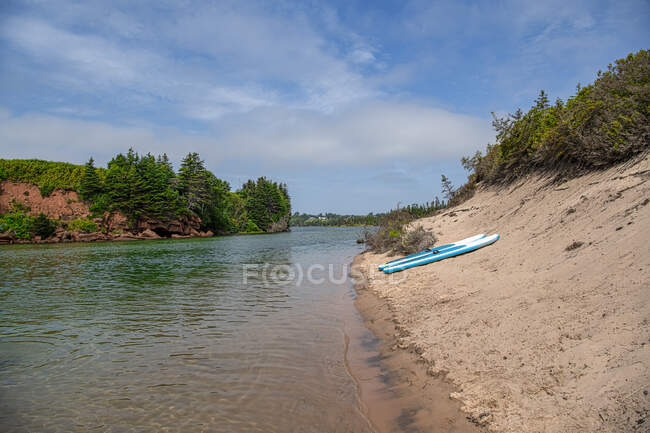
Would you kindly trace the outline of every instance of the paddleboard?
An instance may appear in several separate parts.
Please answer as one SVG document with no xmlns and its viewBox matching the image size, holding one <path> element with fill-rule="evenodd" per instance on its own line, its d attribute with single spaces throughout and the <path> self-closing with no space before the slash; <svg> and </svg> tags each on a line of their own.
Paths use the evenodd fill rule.
<svg viewBox="0 0 650 433">
<path fill-rule="evenodd" d="M 501 237 L 497 234 L 494 235 L 483 237 L 470 242 L 463 243 L 459 243 L 440 252 L 400 263 L 395 264 L 384 268 L 383 273 L 391 273 L 404 270 L 409 268 L 426 264 L 452 257 L 469 252 L 473 251 L 496 242 Z"/>
<path fill-rule="evenodd" d="M 418 259 L 441 252 L 450 248 L 472 242 L 481 238 L 485 237 L 485 234 L 479 234 L 453 243 L 431 248 L 420 252 L 409 255 L 390 261 L 378 266 L 378 270 L 382 270 L 387 267 L 393 266 L 409 261 Z"/>
</svg>

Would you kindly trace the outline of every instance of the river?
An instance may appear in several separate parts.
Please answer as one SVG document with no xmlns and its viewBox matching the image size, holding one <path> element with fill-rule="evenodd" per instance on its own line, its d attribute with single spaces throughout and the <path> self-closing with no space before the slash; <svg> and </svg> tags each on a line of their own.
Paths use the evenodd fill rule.
<svg viewBox="0 0 650 433">
<path fill-rule="evenodd" d="M 8 246 L 0 247 L 0 422 L 3 431 L 201 431 L 360 432 L 376 430 L 366 412 L 359 388 L 380 389 L 382 377 L 376 363 L 376 341 L 353 306 L 355 294 L 347 269 L 354 255 L 362 250 L 356 243 L 360 228 L 297 228 L 289 233 L 179 240 Z"/>
</svg>

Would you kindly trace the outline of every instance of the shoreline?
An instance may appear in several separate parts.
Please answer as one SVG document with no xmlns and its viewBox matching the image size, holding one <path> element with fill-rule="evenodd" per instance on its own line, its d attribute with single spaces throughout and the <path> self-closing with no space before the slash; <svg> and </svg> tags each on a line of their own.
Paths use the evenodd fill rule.
<svg viewBox="0 0 650 433">
<path fill-rule="evenodd" d="M 363 321 L 363 325 L 379 340 L 377 366 L 383 373 L 383 385 L 390 390 L 391 398 L 384 400 L 376 397 L 371 401 L 365 401 L 361 395 L 369 420 L 381 431 L 394 431 L 476 433 L 483 433 L 487 432 L 479 420 L 473 419 L 461 410 L 462 402 L 449 396 L 458 389 L 443 376 L 429 374 L 429 363 L 416 350 L 413 346 L 404 346 L 399 341 L 405 330 L 398 322 L 389 302 L 383 299 L 369 287 L 366 273 L 360 263 L 365 252 L 356 255 L 351 265 L 351 275 L 353 279 L 356 296 L 354 304 Z M 400 405 L 399 415 L 395 417 L 395 403 Z"/>
<path fill-rule="evenodd" d="M 131 241 L 154 240 L 188 239 L 205 238 L 213 237 L 216 235 L 209 233 L 194 235 L 173 235 L 169 237 L 155 236 L 150 236 L 142 235 L 142 232 L 137 234 L 125 233 L 113 235 L 107 235 L 101 232 L 80 232 L 76 233 L 72 232 L 68 236 L 63 238 L 53 237 L 42 239 L 21 239 L 2 237 L 3 233 L 0 233 L 0 246 L 5 245 L 31 245 L 54 244 L 86 243 L 99 242 L 116 242 Z"/>
</svg>

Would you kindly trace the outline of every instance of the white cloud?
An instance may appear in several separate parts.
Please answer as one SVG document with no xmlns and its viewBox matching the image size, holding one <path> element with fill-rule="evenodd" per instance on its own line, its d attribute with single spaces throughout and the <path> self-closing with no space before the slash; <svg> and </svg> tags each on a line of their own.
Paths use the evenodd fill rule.
<svg viewBox="0 0 650 433">
<path fill-rule="evenodd" d="M 54 27 L 40 20 L 17 18 L 4 20 L 2 33 L 5 38 L 9 40 L 18 48 L 31 55 L 44 64 L 52 64 L 78 75 L 65 80 L 70 83 L 75 83 L 74 79 L 83 76 L 85 80 L 76 84 L 88 86 L 88 78 L 95 84 L 129 84 L 139 80 L 140 72 L 145 69 L 152 67 L 156 60 L 154 55 L 140 51 L 129 50 L 117 47 L 97 37 L 91 36 L 80 36 Z"/>
<path fill-rule="evenodd" d="M 214 135 L 193 135 L 171 128 L 162 129 L 150 126 L 116 126 L 101 122 L 34 114 L 18 116 L 8 114 L 0 117 L 0 139 L 5 157 L 35 157 L 59 160 L 72 158 L 79 163 L 92 155 L 102 161 L 133 146 L 137 151 L 157 153 L 166 152 L 177 160 L 190 151 L 197 151 L 209 162 L 216 164 L 224 160 L 243 160 L 263 166 L 292 166 L 297 167 L 347 165 L 369 165 L 394 161 L 434 162 L 450 158 L 455 159 L 482 147 L 493 136 L 488 120 L 453 113 L 416 104 L 400 103 L 374 103 L 355 107 L 337 114 L 326 114 L 314 111 L 262 108 L 239 114 L 231 114 L 216 121 Z"/>
<path fill-rule="evenodd" d="M 362 49 L 355 49 L 349 54 L 349 58 L 350 58 L 352 62 L 360 64 L 365 64 L 374 62 L 376 59 L 374 55 L 371 51 Z"/>
</svg>

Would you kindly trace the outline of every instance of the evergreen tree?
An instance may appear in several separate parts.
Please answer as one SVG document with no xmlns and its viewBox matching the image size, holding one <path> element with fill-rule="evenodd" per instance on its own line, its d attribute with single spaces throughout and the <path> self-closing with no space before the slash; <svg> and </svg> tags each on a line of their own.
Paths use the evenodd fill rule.
<svg viewBox="0 0 650 433">
<path fill-rule="evenodd" d="M 272 223 L 276 223 L 284 219 L 289 220 L 291 209 L 289 196 L 285 185 L 280 185 L 263 177 L 259 177 L 256 183 L 250 180 L 243 185 L 240 193 L 245 200 L 247 213 L 250 220 L 254 222 L 261 230 L 266 231 L 270 228 Z"/>
<path fill-rule="evenodd" d="M 201 210 L 200 216 L 202 220 L 202 228 L 205 230 L 211 230 L 215 232 L 227 232 L 230 224 L 227 212 L 227 198 L 230 193 L 230 185 L 225 181 L 219 179 L 210 172 L 205 170 L 206 192 L 207 201 Z"/>
<path fill-rule="evenodd" d="M 82 178 L 78 190 L 82 199 L 91 201 L 97 197 L 103 190 L 101 181 L 94 166 L 94 159 L 91 157 L 85 166 Z"/>
<path fill-rule="evenodd" d="M 123 212 L 126 216 L 130 218 L 131 222 L 135 222 L 138 203 L 136 203 L 135 196 L 137 181 L 137 175 L 134 163 L 136 158 L 131 149 L 127 156 L 120 153 L 109 162 L 106 177 L 105 184 L 110 203 L 112 208 Z"/>
<path fill-rule="evenodd" d="M 208 188 L 207 175 L 204 166 L 204 162 L 200 159 L 199 154 L 195 152 L 191 152 L 183 159 L 179 173 L 179 188 L 187 203 L 188 209 L 201 213 L 208 199 L 209 193 Z"/>
<path fill-rule="evenodd" d="M 451 181 L 443 174 L 441 177 L 441 188 L 444 196 L 449 202 L 454 196 L 455 192 Z"/>
</svg>

